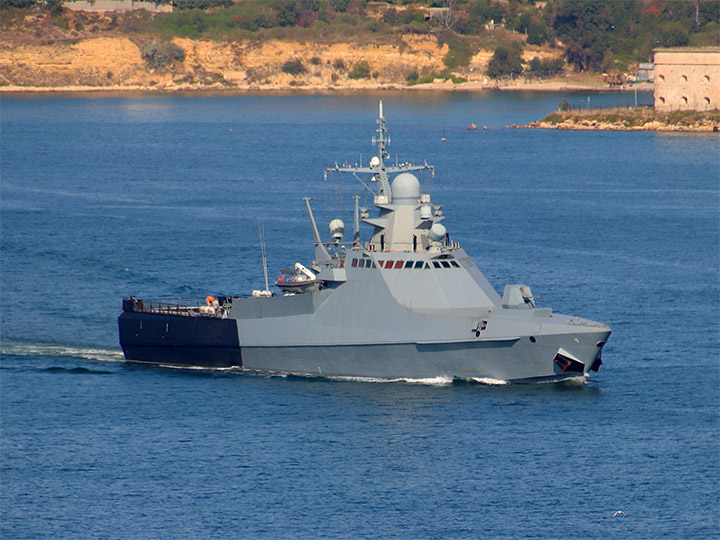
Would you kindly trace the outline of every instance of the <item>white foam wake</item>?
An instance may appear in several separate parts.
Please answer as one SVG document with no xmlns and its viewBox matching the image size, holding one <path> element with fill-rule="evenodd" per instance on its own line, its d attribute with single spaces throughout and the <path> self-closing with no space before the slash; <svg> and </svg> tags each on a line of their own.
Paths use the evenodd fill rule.
<svg viewBox="0 0 720 540">
<path fill-rule="evenodd" d="M 493 386 L 500 386 L 508 385 L 512 384 L 508 381 L 491 378 L 477 377 L 472 377 L 465 380 L 474 382 L 479 384 Z"/>
<path fill-rule="evenodd" d="M 16 342 L 12 341 L 2 340 L 0 343 L 0 355 L 31 356 L 48 356 L 71 357 L 104 362 L 121 362 L 125 360 L 122 351 L 114 349 L 98 348 L 87 348 L 45 344 Z"/>
<path fill-rule="evenodd" d="M 454 378 L 450 377 L 416 378 L 395 378 L 391 379 L 370 377 L 350 376 L 328 376 L 325 378 L 332 380 L 352 382 L 375 383 L 399 383 L 423 385 L 434 386 L 444 386 L 452 384 Z"/>
</svg>

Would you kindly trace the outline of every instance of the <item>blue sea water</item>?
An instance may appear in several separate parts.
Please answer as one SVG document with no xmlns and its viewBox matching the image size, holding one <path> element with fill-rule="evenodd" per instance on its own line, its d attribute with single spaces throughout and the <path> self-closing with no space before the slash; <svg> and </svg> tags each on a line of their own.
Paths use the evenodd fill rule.
<svg viewBox="0 0 720 540">
<path fill-rule="evenodd" d="M 717 135 L 512 130 L 503 126 L 528 123 L 550 113 L 563 97 L 587 105 L 587 94 L 399 93 L 395 94 L 3 98 L 0 107 L 1 186 L 0 538 L 250 538 L 506 539 L 529 538 L 717 538 L 720 527 L 720 394 L 719 343 L 720 149 Z M 230 371 L 185 370 L 125 365 L 117 343 L 117 318 L 123 296 L 203 297 L 209 294 L 244 294 L 263 285 L 257 218 L 264 218 L 271 278 L 289 264 L 312 258 L 311 235 L 301 197 L 311 195 L 319 224 L 338 216 L 351 225 L 352 196 L 363 192 L 351 178 L 322 178 L 322 167 L 370 160 L 379 98 L 383 98 L 395 159 L 432 162 L 438 174 L 423 178 L 424 187 L 444 209 L 448 231 L 468 251 L 498 291 L 507 283 L 526 283 L 554 310 L 605 322 L 613 328 L 600 372 L 584 384 L 494 385 L 436 381 L 384 383 L 249 375 Z M 591 95 L 592 107 L 631 103 L 635 96 Z M 490 130 L 467 131 L 471 121 Z"/>
</svg>

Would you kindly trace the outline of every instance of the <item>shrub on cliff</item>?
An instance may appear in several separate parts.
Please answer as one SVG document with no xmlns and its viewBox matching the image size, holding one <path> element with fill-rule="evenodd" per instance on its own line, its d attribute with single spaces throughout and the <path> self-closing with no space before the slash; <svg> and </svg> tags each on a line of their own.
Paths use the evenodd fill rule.
<svg viewBox="0 0 720 540">
<path fill-rule="evenodd" d="M 293 75 L 298 75 L 306 72 L 306 69 L 302 62 L 298 59 L 290 60 L 284 63 L 281 69 L 285 73 Z"/>
<path fill-rule="evenodd" d="M 142 46 L 141 54 L 142 58 L 150 68 L 157 69 L 161 69 L 166 67 L 175 61 L 182 62 L 185 58 L 185 51 L 180 47 L 174 43 L 153 41 Z"/>
<path fill-rule="evenodd" d="M 365 79 L 370 78 L 370 68 L 368 62 L 362 61 L 355 64 L 352 70 L 349 74 L 350 79 Z"/>
<path fill-rule="evenodd" d="M 0 10 L 9 7 L 13 7 L 22 9 L 32 7 L 36 5 L 36 0 L 0 0 Z"/>
</svg>

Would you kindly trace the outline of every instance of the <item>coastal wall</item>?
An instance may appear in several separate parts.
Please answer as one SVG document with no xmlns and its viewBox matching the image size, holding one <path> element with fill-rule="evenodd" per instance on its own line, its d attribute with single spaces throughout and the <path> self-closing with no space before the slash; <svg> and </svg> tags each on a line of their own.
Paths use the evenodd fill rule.
<svg viewBox="0 0 720 540">
<path fill-rule="evenodd" d="M 656 49 L 655 54 L 655 89 L 654 93 L 655 103 L 655 109 L 659 111 L 690 110 L 702 111 L 720 109 L 720 49 L 714 48 L 706 49 Z"/>
</svg>

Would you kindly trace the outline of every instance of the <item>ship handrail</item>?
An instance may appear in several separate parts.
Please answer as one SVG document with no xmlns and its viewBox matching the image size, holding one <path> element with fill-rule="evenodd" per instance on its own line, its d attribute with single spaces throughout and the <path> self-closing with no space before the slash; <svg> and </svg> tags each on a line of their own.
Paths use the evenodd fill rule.
<svg viewBox="0 0 720 540">
<path fill-rule="evenodd" d="M 222 301 L 219 306 L 209 306 L 204 298 L 183 299 L 181 298 L 140 298 L 131 297 L 123 300 L 123 311 L 128 312 L 196 317 L 226 318 L 232 305 L 232 297 L 219 297 Z"/>
</svg>

